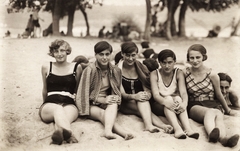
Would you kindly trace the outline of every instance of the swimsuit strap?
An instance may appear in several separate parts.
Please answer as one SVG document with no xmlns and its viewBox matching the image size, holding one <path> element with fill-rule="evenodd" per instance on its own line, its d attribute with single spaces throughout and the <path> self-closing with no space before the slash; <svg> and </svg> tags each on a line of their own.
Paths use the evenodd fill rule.
<svg viewBox="0 0 240 151">
<path fill-rule="evenodd" d="M 50 66 L 49 73 L 53 72 L 52 71 L 52 62 L 50 62 Z"/>
<path fill-rule="evenodd" d="M 80 64 L 76 63 L 74 67 L 73 73 L 74 77 L 76 74 L 77 66 Z"/>
</svg>

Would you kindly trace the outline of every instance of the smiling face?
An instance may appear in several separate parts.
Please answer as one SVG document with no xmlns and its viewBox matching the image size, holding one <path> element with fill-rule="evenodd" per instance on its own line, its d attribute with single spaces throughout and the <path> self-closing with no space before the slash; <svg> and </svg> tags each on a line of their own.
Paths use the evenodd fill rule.
<svg viewBox="0 0 240 151">
<path fill-rule="evenodd" d="M 136 62 L 137 55 L 137 51 L 138 50 L 134 51 L 131 53 L 122 53 L 123 59 L 125 64 L 130 65 L 134 65 L 135 60 Z"/>
<path fill-rule="evenodd" d="M 63 63 L 61 62 L 66 62 L 67 60 L 67 54 L 68 56 L 66 49 L 64 48 L 67 48 L 63 45 L 58 48 L 59 49 L 54 49 L 53 52 L 53 56 L 56 60 L 56 62 Z"/>
<path fill-rule="evenodd" d="M 104 67 L 107 66 L 110 60 L 111 56 L 111 52 L 107 49 L 105 50 L 95 54 L 96 60 L 100 66 Z"/>
<path fill-rule="evenodd" d="M 220 81 L 220 88 L 223 95 L 224 96 L 225 96 L 229 93 L 230 83 L 228 81 L 224 80 L 222 81 Z"/>
<path fill-rule="evenodd" d="M 175 63 L 174 59 L 172 57 L 168 57 L 165 59 L 161 62 L 160 61 L 160 65 L 161 67 L 163 72 L 167 73 L 171 73 L 173 71 Z"/>
<path fill-rule="evenodd" d="M 189 62 L 192 66 L 194 68 L 199 68 L 202 64 L 203 60 L 203 56 L 199 51 L 191 50 L 189 52 L 189 57 L 188 55 L 189 59 Z"/>
</svg>

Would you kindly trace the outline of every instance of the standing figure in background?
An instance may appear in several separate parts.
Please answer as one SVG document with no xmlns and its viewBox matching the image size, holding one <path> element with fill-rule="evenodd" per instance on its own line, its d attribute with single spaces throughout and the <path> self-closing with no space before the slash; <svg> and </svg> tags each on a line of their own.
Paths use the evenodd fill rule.
<svg viewBox="0 0 240 151">
<path fill-rule="evenodd" d="M 240 106 L 239 101 L 237 95 L 234 91 L 230 89 L 232 80 L 230 76 L 228 74 L 224 73 L 218 73 L 218 75 L 220 79 L 220 88 L 223 95 L 225 99 L 228 106 L 233 109 L 240 109 Z"/>
<path fill-rule="evenodd" d="M 76 63 L 72 63 L 67 61 L 67 57 L 71 52 L 72 50 L 70 46 L 66 41 L 62 40 L 56 40 L 51 43 L 49 53 L 50 56 L 54 57 L 56 61 L 54 62 L 47 63 L 42 66 L 42 72 L 43 88 L 42 92 L 43 100 L 44 101 L 39 110 L 39 115 L 42 121 L 46 123 L 54 122 L 55 130 L 52 136 L 52 143 L 60 145 L 65 141 L 69 143 L 78 143 L 77 139 L 72 135 L 71 125 L 70 124 L 78 118 L 78 109 L 75 103 L 75 96 L 80 79 L 82 72 L 82 67 Z"/>
<path fill-rule="evenodd" d="M 34 31 L 34 37 L 37 38 L 41 37 L 41 25 L 40 27 L 39 20 L 45 21 L 43 20 L 45 19 L 40 18 L 39 14 L 40 8 L 40 7 L 35 6 L 33 10 L 32 19 L 33 19 Z"/>
<path fill-rule="evenodd" d="M 99 38 L 104 38 L 105 36 L 104 32 L 105 26 L 104 26 L 99 30 L 98 37 Z"/>
<path fill-rule="evenodd" d="M 31 13 L 27 24 L 26 30 L 27 28 L 28 30 L 26 31 L 28 31 L 30 36 L 32 37 L 32 33 L 34 32 L 34 25 L 33 20 L 33 16 Z"/>
</svg>

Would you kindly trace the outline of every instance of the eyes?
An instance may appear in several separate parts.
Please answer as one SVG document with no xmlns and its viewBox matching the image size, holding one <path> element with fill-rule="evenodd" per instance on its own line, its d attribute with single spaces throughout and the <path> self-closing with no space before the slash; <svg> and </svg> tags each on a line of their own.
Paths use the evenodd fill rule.
<svg viewBox="0 0 240 151">
<path fill-rule="evenodd" d="M 58 52 L 62 53 L 67 51 L 64 49 L 55 49 L 54 48 L 53 53 L 60 53 Z"/>
<path fill-rule="evenodd" d="M 190 56 L 189 58 L 190 60 L 197 59 L 202 59 L 202 56 Z"/>
<path fill-rule="evenodd" d="M 99 56 L 103 57 L 104 56 L 108 57 L 112 54 L 108 53 L 101 53 L 103 52 L 99 53 Z"/>
<path fill-rule="evenodd" d="M 137 54 L 135 53 L 125 53 L 124 55 L 128 58 L 132 57 L 133 58 L 137 56 Z"/>
<path fill-rule="evenodd" d="M 173 64 L 175 62 L 173 61 L 165 61 L 161 62 L 162 65 Z"/>
</svg>

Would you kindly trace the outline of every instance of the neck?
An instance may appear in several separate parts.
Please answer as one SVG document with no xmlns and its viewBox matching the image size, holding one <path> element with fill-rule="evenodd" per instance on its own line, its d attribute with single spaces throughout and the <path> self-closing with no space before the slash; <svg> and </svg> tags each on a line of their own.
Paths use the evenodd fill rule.
<svg viewBox="0 0 240 151">
<path fill-rule="evenodd" d="M 55 65 L 58 66 L 64 66 L 68 64 L 68 62 L 66 61 L 62 62 L 55 62 Z"/>
<path fill-rule="evenodd" d="M 192 68 L 194 67 L 191 68 L 193 72 L 200 72 L 204 70 L 205 68 L 205 66 L 203 65 L 198 68 Z"/>
<path fill-rule="evenodd" d="M 124 62 L 123 63 L 123 68 L 131 69 L 135 68 L 135 65 L 134 64 L 130 65 Z"/>
<path fill-rule="evenodd" d="M 98 63 L 99 66 L 102 71 L 108 70 L 108 65 L 104 65 L 104 66 Z"/>
<path fill-rule="evenodd" d="M 173 73 L 173 71 L 169 72 L 170 73 L 164 72 L 161 68 L 160 70 L 161 74 L 165 76 L 171 76 Z"/>
</svg>

